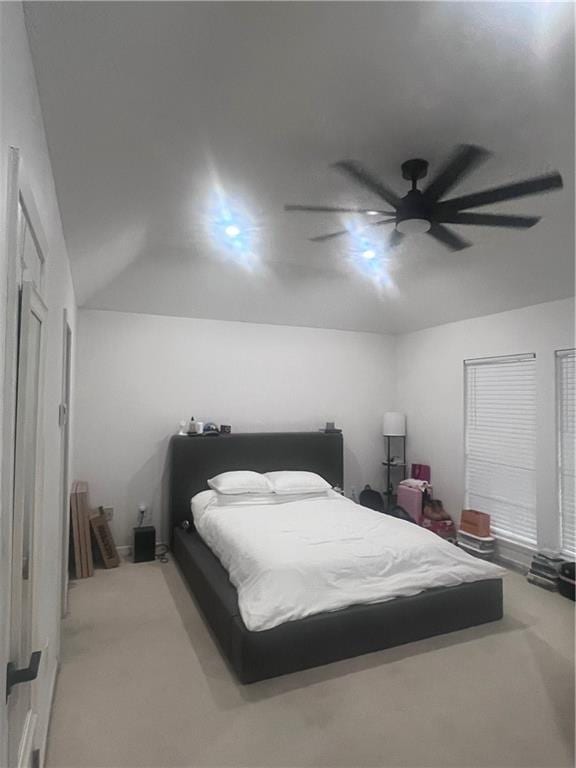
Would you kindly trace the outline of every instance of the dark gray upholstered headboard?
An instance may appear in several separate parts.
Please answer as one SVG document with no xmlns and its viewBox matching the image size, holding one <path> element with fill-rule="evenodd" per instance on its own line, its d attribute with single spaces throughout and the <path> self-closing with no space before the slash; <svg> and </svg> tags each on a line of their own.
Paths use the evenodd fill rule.
<svg viewBox="0 0 576 768">
<path fill-rule="evenodd" d="M 262 472 L 281 470 L 304 470 L 316 472 L 327 480 L 331 485 L 343 487 L 343 441 L 341 433 L 325 433 L 319 432 L 247 433 L 212 436 L 184 436 L 176 435 L 171 438 L 169 463 L 170 469 L 169 494 L 170 530 L 185 520 L 191 520 L 190 500 L 197 493 L 208 488 L 206 480 L 222 472 L 234 470 L 251 470 Z"/>
</svg>

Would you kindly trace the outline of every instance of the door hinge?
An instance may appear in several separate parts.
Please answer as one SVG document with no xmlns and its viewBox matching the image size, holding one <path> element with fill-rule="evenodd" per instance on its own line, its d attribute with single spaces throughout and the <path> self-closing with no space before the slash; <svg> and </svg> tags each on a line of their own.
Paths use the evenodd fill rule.
<svg viewBox="0 0 576 768">
<path fill-rule="evenodd" d="M 66 404 L 63 403 L 59 405 L 59 409 L 58 422 L 60 427 L 64 426 L 68 420 L 68 409 Z"/>
<path fill-rule="evenodd" d="M 24 556 L 22 560 L 22 580 L 29 580 L 30 570 L 30 559 L 28 556 Z"/>
</svg>

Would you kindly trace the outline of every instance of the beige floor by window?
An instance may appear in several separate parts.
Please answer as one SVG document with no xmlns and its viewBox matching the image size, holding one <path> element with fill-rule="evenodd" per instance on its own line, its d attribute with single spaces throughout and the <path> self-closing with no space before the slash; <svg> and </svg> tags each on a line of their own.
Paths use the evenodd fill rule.
<svg viewBox="0 0 576 768">
<path fill-rule="evenodd" d="M 49 738 L 47 765 L 52 768 L 94 766 L 262 766 L 346 766 L 459 766 L 569 766 L 573 764 L 574 686 L 574 613 L 571 601 L 529 585 L 521 575 L 512 572 L 505 579 L 505 617 L 504 621 L 244 687 L 237 684 L 217 651 L 174 564 L 123 564 L 118 570 L 97 572 L 93 578 L 77 583 L 71 591 L 70 617 L 65 620 L 62 659 Z"/>
</svg>

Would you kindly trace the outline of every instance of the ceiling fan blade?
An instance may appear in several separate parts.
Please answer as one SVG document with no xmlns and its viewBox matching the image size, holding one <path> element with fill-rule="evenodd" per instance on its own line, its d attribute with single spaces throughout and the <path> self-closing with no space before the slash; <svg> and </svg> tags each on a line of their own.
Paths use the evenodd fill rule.
<svg viewBox="0 0 576 768">
<path fill-rule="evenodd" d="M 284 206 L 285 211 L 317 212 L 360 213 L 377 213 L 381 215 L 388 215 L 392 216 L 396 213 L 392 211 L 384 211 L 373 208 L 352 208 L 340 207 L 318 206 L 293 205 L 289 204 Z"/>
<path fill-rule="evenodd" d="M 457 211 L 509 200 L 549 191 L 563 187 L 562 176 L 556 171 L 545 175 L 516 183 L 493 188 L 461 197 L 445 201 L 439 204 L 437 211 L 440 215 L 444 211 Z"/>
<path fill-rule="evenodd" d="M 347 229 L 335 232 L 324 235 L 317 236 L 310 238 L 310 242 L 321 242 L 338 237 L 343 235 L 347 235 L 353 234 Z M 385 224 L 391 223 L 395 223 L 395 218 L 391 218 L 374 222 L 369 222 L 364 226 L 379 226 Z"/>
<path fill-rule="evenodd" d="M 440 217 L 442 223 L 446 223 L 472 225 L 494 227 L 519 228 L 519 229 L 530 228 L 540 221 L 540 217 L 528 216 L 488 214 L 463 212 L 457 212 L 452 214 L 448 213 Z"/>
<path fill-rule="evenodd" d="M 345 235 L 349 234 L 349 230 L 343 230 L 335 232 L 324 235 L 321 235 L 309 238 L 310 242 L 323 242 L 335 238 Z"/>
<path fill-rule="evenodd" d="M 429 234 L 448 248 L 453 251 L 462 250 L 472 245 L 471 243 L 440 223 L 434 223 L 428 231 L 427 234 Z"/>
<path fill-rule="evenodd" d="M 445 195 L 449 190 L 463 179 L 482 162 L 492 154 L 487 150 L 476 145 L 459 145 L 440 171 L 423 192 L 428 199 L 435 202 Z"/>
<path fill-rule="evenodd" d="M 346 160 L 335 163 L 333 167 L 342 171 L 364 187 L 375 193 L 395 208 L 400 205 L 400 198 L 391 190 L 364 168 L 358 161 Z"/>
</svg>

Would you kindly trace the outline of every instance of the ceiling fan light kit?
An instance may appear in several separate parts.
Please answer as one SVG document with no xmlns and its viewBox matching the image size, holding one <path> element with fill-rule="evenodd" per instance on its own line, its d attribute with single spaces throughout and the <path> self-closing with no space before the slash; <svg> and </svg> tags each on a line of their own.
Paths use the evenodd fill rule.
<svg viewBox="0 0 576 768">
<path fill-rule="evenodd" d="M 393 210 L 385 210 L 323 206 L 286 205 L 284 210 L 314 213 L 358 213 L 373 216 L 387 216 L 377 221 L 367 222 L 365 226 L 382 226 L 393 224 L 395 228 L 387 243 L 388 249 L 397 246 L 407 234 L 426 233 L 452 251 L 459 251 L 473 244 L 445 225 L 450 224 L 523 229 L 534 226 L 540 219 L 536 216 L 503 215 L 491 213 L 465 212 L 469 209 L 559 189 L 563 186 L 562 177 L 557 171 L 523 181 L 492 188 L 480 192 L 446 200 L 442 199 L 474 169 L 492 155 L 489 151 L 476 145 L 466 144 L 458 146 L 432 181 L 422 190 L 418 189 L 417 182 L 426 177 L 428 172 L 428 161 L 418 158 L 408 160 L 401 165 L 402 177 L 411 182 L 411 189 L 402 198 L 355 160 L 338 161 L 334 166 L 358 184 L 384 200 Z M 314 242 L 322 242 L 349 234 L 348 229 L 310 238 Z"/>
<path fill-rule="evenodd" d="M 415 234 L 428 232 L 431 226 L 431 222 L 424 218 L 408 217 L 404 219 L 399 219 L 396 225 L 396 230 L 403 234 Z"/>
</svg>

